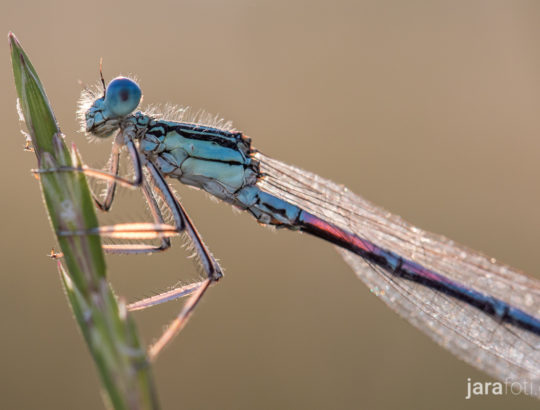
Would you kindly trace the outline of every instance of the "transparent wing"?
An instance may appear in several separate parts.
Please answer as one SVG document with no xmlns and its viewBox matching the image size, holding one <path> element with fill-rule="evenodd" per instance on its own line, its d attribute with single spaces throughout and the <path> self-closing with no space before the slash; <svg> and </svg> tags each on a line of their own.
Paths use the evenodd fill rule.
<svg viewBox="0 0 540 410">
<path fill-rule="evenodd" d="M 262 190 L 279 197 L 313 214 L 379 246 L 475 290 L 497 298 L 536 317 L 540 317 L 540 282 L 512 268 L 445 238 L 422 230 L 359 197 L 343 186 L 258 153 L 256 157 L 261 162 L 261 172 L 266 175 L 258 184 Z M 337 249 L 366 285 L 390 307 L 438 343 L 472 365 L 505 382 L 519 382 L 529 394 L 540 397 L 540 335 L 500 322 L 476 308 L 425 286 L 390 275 L 382 269 L 373 266 L 357 255 L 342 249 Z"/>
</svg>

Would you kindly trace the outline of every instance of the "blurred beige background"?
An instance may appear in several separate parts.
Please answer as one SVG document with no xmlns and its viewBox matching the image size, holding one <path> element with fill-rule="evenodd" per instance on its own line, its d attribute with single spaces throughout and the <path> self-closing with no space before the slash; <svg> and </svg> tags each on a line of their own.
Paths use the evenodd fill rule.
<svg viewBox="0 0 540 410">
<path fill-rule="evenodd" d="M 74 112 L 80 88 L 77 79 L 90 84 L 98 80 L 98 61 L 103 56 L 106 78 L 134 72 L 140 78 L 146 103 L 177 103 L 205 109 L 231 119 L 263 152 L 330 178 L 427 230 L 436 231 L 539 277 L 538 246 L 540 222 L 540 3 L 533 1 L 356 1 L 227 1 L 40 2 L 23 1 L 2 3 L 0 25 L 5 36 L 12 29 L 25 47 L 40 74 L 67 138 L 77 143 L 88 164 L 102 165 L 110 143 L 90 146 L 79 132 Z M 181 336 L 163 354 L 153 369 L 164 409 L 229 409 L 538 408 L 538 402 L 525 396 L 483 397 L 465 401 L 466 382 L 491 380 L 446 352 L 393 313 L 363 286 L 330 245 L 303 235 L 260 228 L 248 215 L 238 215 L 196 191 L 176 186 L 204 238 L 226 269 L 226 278 L 210 292 Z M 1 67 L 3 142 L 1 168 L 2 203 L 1 338 L 0 407 L 8 409 L 102 409 L 97 375 L 66 303 L 55 268 L 45 255 L 54 243 L 45 215 L 38 186 L 28 170 L 35 166 L 34 156 L 24 152 L 15 107 L 15 95 L 6 41 Z M 167 287 L 194 269 L 179 245 L 165 255 L 108 258 L 109 274 L 117 292 L 131 300 Z M 150 343 L 181 305 L 175 303 L 136 315 L 144 340 Z M 129 211 L 129 204 L 118 202 L 118 209 Z"/>
</svg>

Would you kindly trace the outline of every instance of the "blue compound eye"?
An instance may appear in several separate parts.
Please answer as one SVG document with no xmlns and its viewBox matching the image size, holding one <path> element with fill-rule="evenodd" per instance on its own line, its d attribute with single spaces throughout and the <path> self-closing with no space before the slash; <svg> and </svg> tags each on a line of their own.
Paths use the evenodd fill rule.
<svg viewBox="0 0 540 410">
<path fill-rule="evenodd" d="M 128 115 L 137 107 L 141 99 L 142 93 L 140 87 L 131 79 L 123 77 L 117 77 L 110 82 L 106 91 L 105 104 L 108 109 L 114 116 L 121 117 Z"/>
</svg>

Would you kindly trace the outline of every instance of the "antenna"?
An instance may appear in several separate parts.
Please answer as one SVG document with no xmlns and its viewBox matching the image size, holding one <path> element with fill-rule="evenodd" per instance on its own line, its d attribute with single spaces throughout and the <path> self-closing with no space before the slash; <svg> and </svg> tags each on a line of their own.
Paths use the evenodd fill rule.
<svg viewBox="0 0 540 410">
<path fill-rule="evenodd" d="M 104 92 L 103 96 L 105 99 L 106 89 L 106 85 L 104 80 L 102 68 L 103 64 L 103 59 L 101 56 L 100 61 L 99 67 L 100 77 L 103 86 Z"/>
</svg>

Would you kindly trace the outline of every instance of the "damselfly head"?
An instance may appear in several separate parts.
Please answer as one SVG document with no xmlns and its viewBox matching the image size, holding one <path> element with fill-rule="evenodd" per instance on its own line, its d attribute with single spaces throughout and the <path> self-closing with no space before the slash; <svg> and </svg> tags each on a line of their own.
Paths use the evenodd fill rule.
<svg viewBox="0 0 540 410">
<path fill-rule="evenodd" d="M 99 137 L 108 137 L 119 128 L 123 119 L 135 110 L 141 101 L 142 93 L 140 88 L 136 82 L 126 77 L 117 77 L 110 82 L 105 91 L 104 96 L 94 100 L 89 107 L 84 110 L 84 119 L 83 117 L 85 131 Z"/>
</svg>

